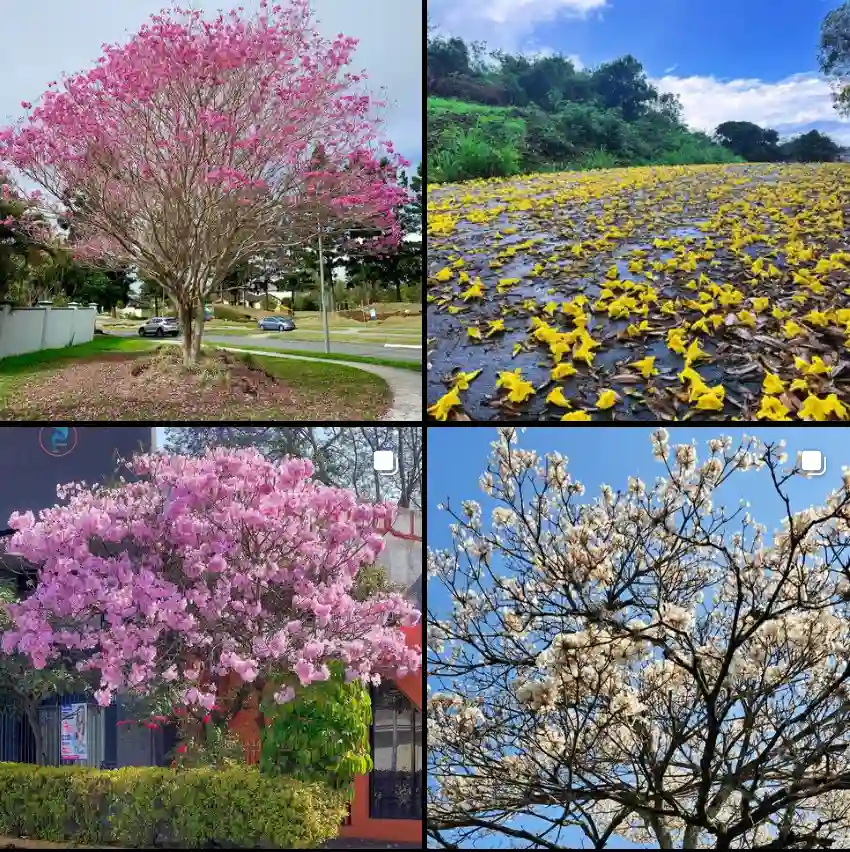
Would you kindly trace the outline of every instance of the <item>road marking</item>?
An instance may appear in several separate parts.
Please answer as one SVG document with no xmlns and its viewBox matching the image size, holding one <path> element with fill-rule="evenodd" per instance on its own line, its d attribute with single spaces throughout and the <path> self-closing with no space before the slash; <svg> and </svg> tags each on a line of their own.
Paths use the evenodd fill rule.
<svg viewBox="0 0 850 852">
<path fill-rule="evenodd" d="M 421 346 L 400 344 L 386 343 L 384 345 L 385 348 L 401 348 L 421 350 Z"/>
</svg>

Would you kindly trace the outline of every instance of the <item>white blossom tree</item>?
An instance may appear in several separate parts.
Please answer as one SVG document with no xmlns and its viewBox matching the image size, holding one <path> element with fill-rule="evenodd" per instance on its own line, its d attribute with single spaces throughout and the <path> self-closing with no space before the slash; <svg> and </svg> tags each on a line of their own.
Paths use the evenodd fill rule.
<svg viewBox="0 0 850 852">
<path fill-rule="evenodd" d="M 429 839 L 445 849 L 491 844 L 554 849 L 576 847 L 603 849 L 628 840 L 668 849 L 810 849 L 850 847 L 850 469 L 822 506 L 793 510 L 787 482 L 800 471 L 779 444 L 721 438 L 709 440 L 704 460 L 692 444 L 670 448 L 667 430 L 653 432 L 652 447 L 662 475 L 651 486 L 631 476 L 623 492 L 604 484 L 592 502 L 569 474 L 565 457 L 520 449 L 514 428 L 501 429 L 480 485 L 496 504 L 488 523 L 472 499 L 452 508 L 452 549 L 428 552 L 431 590 L 443 583 L 453 602 L 452 616 L 441 619 L 429 612 Z M 731 509 L 712 503 L 713 494 L 728 478 L 761 469 L 785 505 L 786 518 L 775 533 L 758 523 L 743 504 Z"/>
</svg>

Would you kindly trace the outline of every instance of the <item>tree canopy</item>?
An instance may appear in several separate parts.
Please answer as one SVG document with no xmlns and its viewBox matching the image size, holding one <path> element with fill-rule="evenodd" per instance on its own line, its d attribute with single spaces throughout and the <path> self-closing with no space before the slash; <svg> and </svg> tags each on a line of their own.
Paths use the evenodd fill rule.
<svg viewBox="0 0 850 852">
<path fill-rule="evenodd" d="M 362 76 L 347 72 L 357 41 L 341 34 L 329 40 L 320 35 L 307 0 L 273 6 L 262 0 L 257 13 L 248 17 L 241 8 L 207 21 L 199 11 L 175 8 L 154 16 L 126 44 L 109 46 L 95 67 L 63 80 L 64 91 L 48 91 L 20 125 L 0 131 L 0 157 L 44 189 L 72 225 L 76 256 L 112 266 L 133 266 L 141 277 L 160 283 L 175 305 L 182 321 L 185 363 L 197 361 L 203 329 L 203 301 L 239 262 L 282 246 L 310 243 L 319 233 L 334 234 L 362 226 L 376 230 L 376 243 L 391 247 L 401 236 L 392 211 L 408 197 L 396 181 L 397 170 L 407 164 L 380 135 L 374 99 L 361 89 Z"/>
<path fill-rule="evenodd" d="M 282 675 L 275 701 L 283 704 L 295 695 L 294 684 L 328 680 L 331 661 L 342 661 L 347 679 L 379 680 L 382 675 L 403 676 L 420 668 L 420 650 L 408 647 L 400 627 L 417 623 L 420 614 L 397 592 L 357 601 L 350 595 L 361 567 L 371 565 L 384 546 L 380 524 L 392 518 L 393 508 L 385 503 L 363 504 L 352 492 L 312 482 L 312 462 L 301 459 L 269 460 L 253 449 L 233 450 L 218 448 L 197 457 L 161 454 L 137 456 L 127 462 L 133 480 L 91 487 L 76 482 L 59 493 L 68 503 L 39 513 L 12 514 L 9 549 L 39 568 L 36 589 L 22 601 L 5 607 L 13 625 L 2 634 L 2 653 L 26 655 L 35 671 L 44 669 L 71 653 L 80 672 L 96 673 L 100 684 L 93 697 L 105 707 L 119 689 L 145 696 L 166 686 L 187 708 L 212 707 L 216 704 L 216 675 L 238 674 L 245 684 Z"/>
<path fill-rule="evenodd" d="M 522 448 L 515 428 L 502 428 L 481 481 L 488 509 L 472 499 L 450 507 L 452 544 L 428 554 L 433 600 L 449 598 L 451 611 L 429 611 L 429 835 L 442 848 L 457 848 L 479 842 L 528 848 L 613 847 L 622 839 L 663 848 L 778 849 L 844 848 L 850 840 L 850 472 L 847 468 L 822 505 L 793 509 L 787 484 L 800 470 L 779 443 L 723 437 L 671 447 L 665 428 L 652 433 L 652 450 L 660 475 L 651 485 L 634 476 L 587 496 L 561 454 Z M 768 479 L 786 511 L 781 528 L 772 532 L 741 505 L 732 508 L 721 503 L 722 486 L 744 475 Z"/>
</svg>

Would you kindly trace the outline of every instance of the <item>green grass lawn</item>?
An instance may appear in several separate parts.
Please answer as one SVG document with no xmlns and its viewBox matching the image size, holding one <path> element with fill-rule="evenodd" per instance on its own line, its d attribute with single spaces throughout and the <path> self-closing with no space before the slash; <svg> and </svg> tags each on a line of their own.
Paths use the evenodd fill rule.
<svg viewBox="0 0 850 852">
<path fill-rule="evenodd" d="M 0 420 L 65 419 L 95 420 L 260 419 L 302 420 L 329 419 L 375 419 L 383 415 L 393 400 L 387 383 L 377 375 L 339 364 L 235 354 L 241 373 L 248 373 L 248 379 L 239 376 L 223 385 L 208 381 L 203 366 L 193 372 L 183 372 L 174 346 L 143 339 L 101 337 L 89 343 L 63 349 L 48 350 L 0 359 Z M 245 370 L 245 366 L 261 369 L 280 383 L 280 396 L 262 387 L 259 396 L 248 387 L 245 396 L 239 396 L 240 383 L 253 383 L 251 376 L 263 377 Z M 132 366 L 149 360 L 152 365 L 139 375 L 133 375 Z M 141 357 L 162 347 L 162 361 Z M 262 381 L 278 388 L 268 377 Z M 210 356 L 216 347 L 205 348 Z"/>
<path fill-rule="evenodd" d="M 238 347 L 283 354 L 288 354 L 330 361 L 347 361 L 359 363 L 373 364 L 409 370 L 416 372 L 421 372 L 423 363 L 419 360 L 397 360 L 388 358 L 330 353 L 306 352 L 302 350 L 288 350 L 251 344 L 250 347 Z M 209 348 L 216 348 L 216 344 L 209 344 Z M 306 363 L 301 361 L 288 363 Z M 217 348 L 224 348 L 223 344 Z"/>
</svg>

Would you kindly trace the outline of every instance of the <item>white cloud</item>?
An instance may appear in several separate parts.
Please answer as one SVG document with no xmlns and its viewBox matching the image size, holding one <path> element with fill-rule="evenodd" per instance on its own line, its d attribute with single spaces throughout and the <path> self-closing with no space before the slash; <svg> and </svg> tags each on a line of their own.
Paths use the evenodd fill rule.
<svg viewBox="0 0 850 852">
<path fill-rule="evenodd" d="M 496 48 L 514 52 L 524 47 L 530 35 L 539 24 L 561 18 L 582 18 L 607 8 L 611 0 L 461 0 L 429 0 L 428 7 L 429 16 L 440 32 L 460 36 L 468 40 L 481 40 Z"/>
<path fill-rule="evenodd" d="M 607 4 L 607 0 L 477 0 L 463 5 L 475 7 L 478 15 L 498 23 L 519 23 L 524 24 L 553 19 L 561 15 L 583 17 L 593 11 L 604 8 Z"/>
<path fill-rule="evenodd" d="M 694 129 L 712 132 L 717 125 L 725 121 L 750 121 L 761 126 L 776 129 L 784 136 L 817 127 L 843 143 L 850 135 L 850 120 L 840 117 L 834 110 L 829 83 L 823 78 L 811 73 L 795 74 L 777 82 L 767 82 L 757 79 L 722 80 L 703 76 L 681 77 L 668 75 L 652 81 L 660 91 L 678 94 L 682 103 L 686 123 Z"/>
</svg>

